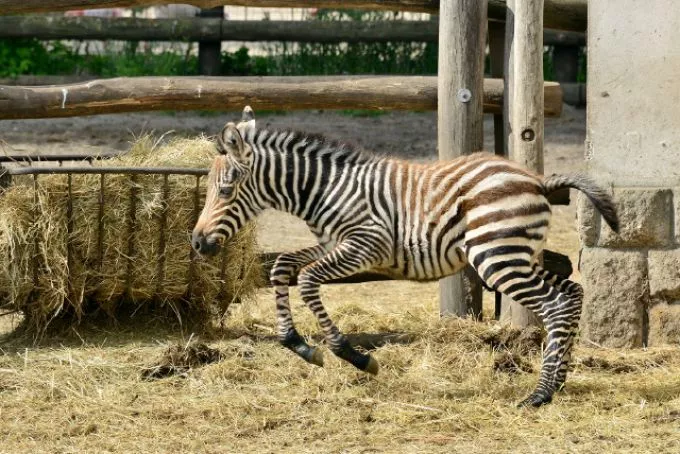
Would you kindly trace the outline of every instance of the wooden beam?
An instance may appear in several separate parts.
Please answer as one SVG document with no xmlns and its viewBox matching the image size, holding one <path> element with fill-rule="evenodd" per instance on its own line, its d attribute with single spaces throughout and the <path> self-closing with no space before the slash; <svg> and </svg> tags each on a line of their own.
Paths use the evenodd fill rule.
<svg viewBox="0 0 680 454">
<path fill-rule="evenodd" d="M 0 86 L 0 119 L 67 117 L 73 116 L 128 112 L 170 110 L 240 110 L 246 104 L 252 105 L 256 110 L 355 109 L 384 110 L 435 110 L 437 106 L 437 77 L 427 76 L 385 77 L 381 76 L 342 76 L 306 77 L 228 77 L 222 78 L 200 77 L 142 77 L 105 79 L 67 85 L 51 86 Z M 482 103 L 486 112 L 496 113 L 501 111 L 503 100 L 503 82 L 499 79 L 485 79 Z M 562 96 L 559 83 L 545 82 L 546 115 L 559 116 L 562 106 Z"/>
<path fill-rule="evenodd" d="M 342 9 L 356 9 L 423 12 L 437 14 L 439 7 L 439 0 L 190 0 L 190 4 L 203 8 L 208 8 L 223 5 L 232 5 L 269 8 L 276 7 L 327 8 Z M 53 12 L 82 9 L 121 7 L 145 7 L 159 5 L 159 0 L 107 0 L 103 1 L 89 0 L 0 0 L 0 15 L 21 14 L 43 12 Z M 545 27 L 554 29 L 578 31 L 585 31 L 587 27 L 587 0 L 545 0 Z M 506 16 L 506 0 L 488 0 L 488 18 L 505 21 Z"/>
<path fill-rule="evenodd" d="M 68 39 L 81 40 L 194 41 L 280 41 L 325 43 L 350 42 L 438 42 L 438 21 L 282 21 L 228 21 L 216 18 L 192 18 L 162 19 L 79 17 L 28 15 L 24 16 L 0 16 L 0 38 L 34 38 L 46 40 Z M 584 33 L 544 30 L 544 41 L 545 45 L 585 45 Z"/>
<path fill-rule="evenodd" d="M 544 111 L 539 107 L 544 101 L 541 86 L 543 82 L 543 36 L 540 32 L 543 28 L 543 0 L 508 0 L 508 17 L 506 23 L 506 77 L 507 95 L 505 99 L 506 107 L 506 127 L 508 154 L 509 158 L 538 173 L 543 174 Z M 502 300 L 502 308 L 503 316 L 510 319 L 512 325 L 522 328 L 540 324 L 535 315 L 505 295 Z"/>
<path fill-rule="evenodd" d="M 188 0 L 189 4 L 202 8 L 209 8 L 224 5 L 271 8 L 280 7 L 297 8 L 365 9 L 369 10 L 408 11 L 437 13 L 439 1 L 435 0 Z M 22 14 L 26 13 L 64 11 L 78 9 L 108 8 L 115 7 L 144 7 L 155 6 L 164 2 L 157 0 L 107 0 L 101 1 L 91 0 L 0 0 L 0 14 Z"/>
<path fill-rule="evenodd" d="M 487 8 L 487 0 L 450 0 L 442 3 L 440 11 L 439 33 L 438 88 L 438 139 L 439 159 L 448 160 L 483 149 L 483 91 L 484 57 L 486 44 Z M 440 280 L 440 315 L 470 316 L 481 319 L 482 307 L 482 285 L 474 270 L 468 266 L 460 273 Z"/>
<path fill-rule="evenodd" d="M 544 8 L 542 11 L 544 19 L 543 27 L 561 30 L 581 31 L 586 31 L 587 27 L 587 0 L 544 0 Z M 488 0 L 489 8 L 488 13 L 490 18 L 506 20 L 506 7 L 512 3 L 507 0 Z"/>
</svg>

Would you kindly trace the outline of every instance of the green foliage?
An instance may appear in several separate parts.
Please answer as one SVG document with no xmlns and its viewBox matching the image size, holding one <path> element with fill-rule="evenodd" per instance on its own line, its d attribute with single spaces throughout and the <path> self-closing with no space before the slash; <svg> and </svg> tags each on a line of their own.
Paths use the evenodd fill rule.
<svg viewBox="0 0 680 454">
<path fill-rule="evenodd" d="M 438 53 L 437 45 L 432 43 L 401 42 L 363 43 L 283 43 L 275 45 L 268 51 L 272 58 L 273 70 L 277 75 L 323 75 L 346 74 L 436 74 Z M 361 21 L 381 21 L 399 19 L 401 13 L 395 12 L 319 9 L 314 20 L 321 21 L 338 21 L 342 20 Z"/>
<path fill-rule="evenodd" d="M 38 75 L 71 73 L 78 58 L 76 54 L 71 51 L 69 47 L 58 41 L 50 42 L 42 42 L 35 39 L 0 39 L 0 77 L 16 77 L 23 74 L 34 74 Z"/>
</svg>

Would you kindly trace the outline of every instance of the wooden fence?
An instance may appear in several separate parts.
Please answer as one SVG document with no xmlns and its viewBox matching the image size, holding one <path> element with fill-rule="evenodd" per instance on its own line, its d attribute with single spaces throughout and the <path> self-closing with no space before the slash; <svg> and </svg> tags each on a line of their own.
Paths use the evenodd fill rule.
<svg viewBox="0 0 680 454">
<path fill-rule="evenodd" d="M 290 7 L 379 10 L 423 12 L 435 14 L 439 12 L 439 0 L 434 0 L 192 0 L 191 4 L 204 8 L 210 8 L 222 5 L 228 5 L 271 8 L 282 7 Z M 20 14 L 42 12 L 54 12 L 81 9 L 121 7 L 141 7 L 158 5 L 158 0 L 108 0 L 104 2 L 91 0 L 0 0 L 0 15 Z M 582 32 L 586 30 L 587 18 L 587 0 L 545 0 L 544 15 L 544 27 Z M 506 21 L 507 0 L 488 0 L 488 19 Z"/>
<path fill-rule="evenodd" d="M 230 77 L 220 78 L 198 77 L 139 77 L 96 80 L 68 85 L 27 87 L 17 86 L 0 86 L 0 119 L 64 117 L 110 113 L 163 110 L 240 110 L 246 102 L 258 110 L 342 109 L 347 108 L 382 110 L 437 110 L 437 76 L 411 76 L 403 77 L 381 76 L 303 76 L 298 77 Z M 501 113 L 503 104 L 503 79 L 485 79 L 482 100 L 485 112 Z M 547 116 L 559 116 L 562 108 L 562 92 L 558 83 L 544 82 L 545 111 Z"/>
<path fill-rule="evenodd" d="M 0 16 L 0 38 L 35 38 L 43 40 L 58 40 L 62 39 L 85 40 L 190 41 L 266 41 L 331 43 L 346 42 L 438 42 L 439 20 L 421 21 L 391 20 L 387 21 L 237 21 L 203 17 L 167 19 L 79 17 L 30 15 L 26 16 Z M 550 46 L 585 46 L 584 33 L 553 30 L 544 30 L 544 44 Z"/>
<path fill-rule="evenodd" d="M 503 62 L 502 114 L 496 103 L 496 150 L 522 162 L 537 171 L 541 172 L 543 125 L 548 85 L 542 81 L 543 27 L 580 31 L 585 31 L 587 0 L 448 0 L 441 5 L 439 29 L 439 75 L 435 85 L 426 78 L 394 78 L 388 87 L 381 78 L 366 78 L 347 81 L 342 91 L 328 87 L 315 91 L 300 79 L 288 78 L 280 86 L 272 85 L 267 98 L 273 107 L 293 107 L 303 96 L 320 99 L 336 108 L 437 108 L 440 158 L 449 158 L 478 149 L 481 135 L 481 117 L 488 93 L 487 84 L 482 78 L 487 18 L 505 21 L 505 26 L 488 28 L 494 32 L 490 43 L 494 73 L 500 75 L 498 63 Z M 228 101 L 240 106 L 249 102 L 257 109 L 269 104 L 253 102 L 262 91 L 264 79 L 231 82 L 224 79 L 160 78 L 133 78 L 90 82 L 77 86 L 39 87 L 16 87 L 0 86 L 0 118 L 44 117 L 141 110 L 188 108 L 206 109 L 206 90 L 212 83 L 242 83 L 240 87 L 221 87 Z M 432 0 L 249 0 L 194 0 L 193 4 L 206 8 L 224 4 L 273 7 L 356 8 L 438 12 L 439 2 Z M 106 2 L 83 0 L 0 0 L 0 14 L 8 14 L 122 6 L 142 6 L 156 4 L 158 0 L 110 0 Z M 460 315 L 479 314 L 481 307 L 480 295 L 474 290 L 471 295 L 459 275 L 441 280 L 441 312 Z M 513 320 L 521 325 L 530 322 L 528 318 L 516 317 L 513 306 Z M 227 97 L 238 88 L 242 91 L 231 99 Z M 418 83 L 429 84 L 427 89 L 418 90 Z M 141 108 L 130 107 L 144 98 Z M 313 108 L 315 100 L 310 100 L 304 107 Z M 328 85 L 343 85 L 338 78 Z M 479 285 L 470 280 L 471 289 Z M 405 96 L 407 101 L 394 101 Z M 289 96 L 293 90 L 298 96 Z"/>
</svg>

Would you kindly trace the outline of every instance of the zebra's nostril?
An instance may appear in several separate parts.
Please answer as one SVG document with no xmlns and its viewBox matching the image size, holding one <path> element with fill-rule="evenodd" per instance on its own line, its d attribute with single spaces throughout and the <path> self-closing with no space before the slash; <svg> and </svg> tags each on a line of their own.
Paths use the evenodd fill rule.
<svg viewBox="0 0 680 454">
<path fill-rule="evenodd" d="M 196 240 L 198 241 L 194 241 L 193 245 L 194 249 L 196 252 L 200 252 L 201 248 L 201 244 L 200 241 Z"/>
</svg>

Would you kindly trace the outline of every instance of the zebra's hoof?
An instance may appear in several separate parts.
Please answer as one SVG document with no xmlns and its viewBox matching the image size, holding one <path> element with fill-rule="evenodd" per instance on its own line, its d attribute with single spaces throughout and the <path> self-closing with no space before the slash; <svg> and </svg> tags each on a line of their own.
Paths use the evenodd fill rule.
<svg viewBox="0 0 680 454">
<path fill-rule="evenodd" d="M 379 364 L 372 356 L 368 355 L 368 362 L 364 370 L 364 371 L 373 375 L 377 375 L 379 370 Z"/>
<path fill-rule="evenodd" d="M 311 354 L 307 360 L 310 363 L 320 367 L 324 367 L 324 360 L 323 355 L 319 349 L 315 347 L 310 347 L 311 353 Z"/>
<path fill-rule="evenodd" d="M 532 407 L 536 408 L 549 403 L 552 401 L 552 396 L 534 392 L 528 397 L 522 401 L 518 404 L 518 408 Z"/>
</svg>

